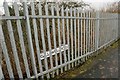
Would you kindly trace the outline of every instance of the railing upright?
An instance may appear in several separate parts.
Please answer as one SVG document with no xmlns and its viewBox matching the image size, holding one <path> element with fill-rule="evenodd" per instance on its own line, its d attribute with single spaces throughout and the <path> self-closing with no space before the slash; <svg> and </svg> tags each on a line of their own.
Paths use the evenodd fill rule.
<svg viewBox="0 0 120 80">
<path fill-rule="evenodd" d="M 65 48 L 65 43 L 66 45 L 65 38 L 65 19 L 62 19 L 62 24 L 63 36 L 63 41 L 64 53 L 64 62 L 66 65 L 67 60 Z M 64 15 L 64 6 L 62 5 L 61 9 L 61 13 L 64 18 L 65 13 Z M 67 66 L 65 66 L 65 72 L 67 70 Z"/>
<path fill-rule="evenodd" d="M 71 26 L 70 32 L 71 30 L 71 51 L 72 61 L 74 59 L 73 55 L 74 57 L 73 53 L 74 55 L 73 51 L 74 53 L 73 48 L 73 19 L 70 19 L 70 26 L 71 24 L 70 28 Z M 70 11 L 70 16 L 73 17 L 73 10 L 72 12 L 73 8 L 71 6 Z M 72 63 L 72 67 L 74 67 L 74 63 Z"/>
<path fill-rule="evenodd" d="M 40 18 L 40 26 L 41 30 L 39 31 L 41 31 L 42 43 L 43 51 L 45 56 L 43 57 L 45 58 L 44 62 L 46 71 L 48 70 L 48 63 L 46 51 L 46 47 L 45 43 L 44 32 L 43 20 L 44 19 Z M 38 12 L 39 10 L 39 15 L 43 15 L 42 12 L 42 7 L 40 2 L 38 5 L 39 9 Z M 50 78 L 49 72 L 47 75 L 47 78 Z"/>
<path fill-rule="evenodd" d="M 48 43 L 50 54 L 50 64 L 52 68 L 53 66 L 53 62 L 52 58 L 53 58 L 52 54 L 51 41 L 50 33 L 50 29 L 49 24 L 50 26 L 49 18 L 46 18 L 46 22 L 47 32 L 48 39 Z M 46 4 L 45 7 L 45 13 L 48 17 L 48 4 Z M 53 70 L 52 77 L 54 77 L 54 72 Z"/>
<path fill-rule="evenodd" d="M 68 61 L 70 61 L 70 36 L 68 35 L 70 35 L 69 31 L 70 33 L 69 29 L 70 31 L 69 24 L 69 19 L 66 19 L 67 27 L 67 43 L 69 47 L 68 50 Z M 66 16 L 68 16 L 68 6 L 66 9 Z M 68 69 L 70 69 L 70 65 L 69 63 Z"/>
<path fill-rule="evenodd" d="M 0 80 L 4 78 L 1 65 L 1 60 L 0 63 Z"/>
<path fill-rule="evenodd" d="M 77 29 L 78 33 L 78 35 L 77 33 L 78 37 L 78 52 L 77 57 L 81 56 L 80 55 L 80 20 L 79 18 L 77 22 L 78 26 L 77 24 L 78 31 Z M 80 17 L 80 11 L 78 9 L 77 13 L 77 17 Z M 78 60 L 78 65 L 80 62 L 80 60 Z"/>
<path fill-rule="evenodd" d="M 28 11 L 28 7 L 26 2 L 23 2 L 24 10 L 24 14 L 26 18 L 26 30 L 27 34 L 28 42 L 30 53 L 32 64 L 33 71 L 35 76 L 37 77 L 35 78 L 39 77 L 37 75 L 37 70 L 35 60 L 35 59 L 34 55 L 35 57 L 34 52 L 33 45 L 32 41 L 31 32 L 30 24 Z"/>
<path fill-rule="evenodd" d="M 2 59 L 2 48 L 0 44 L 0 80 L 4 78 L 2 69 L 1 65 Z M 1 35 L 0 36 L 0 43 L 2 39 L 1 40 Z M 0 21 L 0 25 L 1 27 L 1 23 Z M 0 33 L 1 34 L 1 32 Z"/>
<path fill-rule="evenodd" d="M 95 34 L 96 36 L 95 35 L 96 39 L 95 41 L 97 42 L 95 42 L 96 46 L 95 45 L 96 48 L 95 49 L 97 50 L 99 46 L 99 25 L 100 27 L 99 23 L 100 19 L 99 20 L 100 16 L 100 12 L 98 10 L 96 13 L 96 19 L 97 17 L 96 24 Z"/>
<path fill-rule="evenodd" d="M 56 33 L 55 26 L 56 28 L 55 23 L 55 19 L 52 19 L 53 31 L 53 38 L 54 36 L 53 40 L 54 38 L 54 43 L 55 55 L 55 63 L 58 68 L 58 56 L 57 58 L 58 54 L 57 56 L 57 50 L 56 45 L 57 47 L 56 42 Z M 51 7 L 52 16 L 56 15 L 54 13 L 54 11 L 55 9 L 53 5 Z M 56 71 L 57 75 L 59 74 L 58 70 Z"/>
<path fill-rule="evenodd" d="M 74 45 L 75 43 L 74 47 L 75 49 L 74 48 L 75 52 L 74 50 L 75 54 L 74 56 L 76 57 L 74 57 L 76 60 L 77 56 L 77 48 L 76 50 L 77 46 L 76 41 L 77 43 L 76 38 L 77 38 L 76 35 L 77 37 L 76 30 L 77 26 L 76 25 L 76 19 L 74 19 L 74 27 L 73 25 L 74 29 Z M 76 17 L 76 7 L 74 10 L 74 17 Z M 75 66 L 77 66 L 77 61 L 75 61 Z"/>
<path fill-rule="evenodd" d="M 57 24 L 58 30 L 58 37 L 59 41 L 58 39 L 60 51 L 60 65 L 62 65 L 63 61 L 62 62 L 62 58 L 61 45 L 61 36 L 60 29 L 61 31 L 60 24 L 60 19 L 58 17 L 57 21 L 58 25 Z M 56 8 L 57 14 L 57 16 L 60 16 L 59 11 L 59 7 L 58 4 Z M 63 73 L 63 68 L 61 68 L 61 73 Z"/>
</svg>

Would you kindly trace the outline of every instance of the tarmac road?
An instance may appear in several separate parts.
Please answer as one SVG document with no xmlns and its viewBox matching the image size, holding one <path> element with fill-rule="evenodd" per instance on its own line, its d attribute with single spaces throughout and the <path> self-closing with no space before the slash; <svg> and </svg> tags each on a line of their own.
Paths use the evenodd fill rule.
<svg viewBox="0 0 120 80">
<path fill-rule="evenodd" d="M 75 78 L 118 78 L 118 65 L 119 67 L 118 62 L 118 54 L 120 51 L 120 46 L 118 49 L 118 45 L 117 47 L 108 49 L 106 52 L 106 56 L 105 54 L 104 58 L 99 58 L 99 59 L 95 61 L 94 65 L 88 70 L 84 73 L 82 74 L 77 75 Z"/>
</svg>

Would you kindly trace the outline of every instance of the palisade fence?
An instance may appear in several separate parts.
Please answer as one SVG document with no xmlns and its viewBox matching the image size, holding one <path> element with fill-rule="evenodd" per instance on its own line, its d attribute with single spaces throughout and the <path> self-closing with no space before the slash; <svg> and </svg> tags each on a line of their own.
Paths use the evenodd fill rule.
<svg viewBox="0 0 120 80">
<path fill-rule="evenodd" d="M 30 78 L 47 78 L 54 77 L 59 74 L 76 66 L 81 64 L 81 63 L 86 61 L 90 56 L 92 53 L 97 51 L 103 47 L 117 40 L 118 36 L 118 18 L 117 14 L 113 13 L 109 13 L 94 11 L 86 11 L 79 8 L 67 7 L 63 7 L 65 6 L 60 7 L 56 4 L 50 6 L 49 4 L 42 5 L 39 1 L 35 7 L 34 2 L 29 3 L 29 7 L 26 2 L 21 3 L 23 7 L 19 6 L 20 3 L 14 2 L 12 7 L 15 9 L 10 12 L 10 8 L 8 6 L 8 2 L 4 2 L 4 5 L 5 15 L 1 17 L 0 32 L 0 42 L 2 50 L 2 57 L 0 67 L 0 79 L 5 78 L 25 78 L 23 79 Z M 21 14 L 20 9 L 25 14 Z"/>
</svg>

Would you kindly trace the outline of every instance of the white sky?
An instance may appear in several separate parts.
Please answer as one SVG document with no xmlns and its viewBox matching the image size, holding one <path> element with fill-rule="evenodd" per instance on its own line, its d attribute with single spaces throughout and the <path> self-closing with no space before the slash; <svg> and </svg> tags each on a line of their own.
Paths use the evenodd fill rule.
<svg viewBox="0 0 120 80">
<path fill-rule="evenodd" d="M 105 7 L 110 2 L 120 1 L 120 0 L 83 0 L 84 2 L 90 3 L 92 5 L 92 7 L 94 7 L 94 8 L 99 9 L 99 8 Z M 3 11 L 3 8 L 2 8 L 3 2 L 4 0 L 0 0 L 0 11 Z M 17 0 L 6 0 L 7 2 L 17 1 Z M 81 0 L 73 0 L 73 1 L 81 1 Z M 54 1 L 59 1 L 59 0 L 54 0 Z M 24 0 L 23 0 L 24 1 Z M 60 0 L 61 1 L 61 0 Z"/>
<path fill-rule="evenodd" d="M 89 3 L 91 3 L 92 7 L 99 9 L 100 8 L 107 6 L 107 4 L 118 1 L 120 1 L 120 0 L 82 0 Z"/>
</svg>

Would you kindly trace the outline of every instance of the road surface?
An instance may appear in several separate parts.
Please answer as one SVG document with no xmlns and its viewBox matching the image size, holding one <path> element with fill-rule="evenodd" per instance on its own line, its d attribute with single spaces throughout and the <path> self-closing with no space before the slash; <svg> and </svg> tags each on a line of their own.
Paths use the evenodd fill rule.
<svg viewBox="0 0 120 80">
<path fill-rule="evenodd" d="M 120 52 L 120 48 L 117 47 L 119 46 L 115 46 L 115 45 L 111 47 L 106 50 L 105 53 L 106 55 L 103 56 L 105 57 L 99 58 L 94 62 L 94 66 L 93 64 L 92 67 L 85 72 L 86 73 L 79 74 L 74 78 L 118 78 L 118 53 Z"/>
<path fill-rule="evenodd" d="M 116 43 L 115 43 L 106 49 L 104 50 L 100 53 L 98 54 L 100 55 L 94 56 L 89 59 L 82 65 L 77 67 L 62 74 L 55 78 L 58 80 L 69 80 L 67 79 L 72 80 L 74 80 L 82 78 L 118 78 L 118 54 L 120 51 L 120 45 L 119 46 L 117 41 Z M 118 42 L 120 43 L 120 41 Z"/>
</svg>

